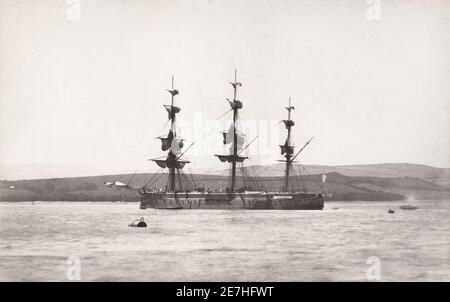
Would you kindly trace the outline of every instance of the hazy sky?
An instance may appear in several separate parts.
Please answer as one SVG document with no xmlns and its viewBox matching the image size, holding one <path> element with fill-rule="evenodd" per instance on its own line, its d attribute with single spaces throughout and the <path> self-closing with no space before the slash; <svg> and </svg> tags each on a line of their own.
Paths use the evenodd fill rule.
<svg viewBox="0 0 450 302">
<path fill-rule="evenodd" d="M 165 133 L 167 114 L 162 105 L 169 102 L 170 75 L 175 75 L 175 86 L 180 92 L 175 103 L 183 108 L 179 116 L 185 139 L 197 142 L 187 154 L 194 170 L 228 168 L 212 155 L 223 151 L 218 131 L 225 127 L 230 115 L 215 119 L 230 108 L 224 99 L 232 97 L 231 81 L 236 67 L 242 85 L 238 98 L 244 102 L 241 118 L 248 123 L 249 140 L 258 134 L 259 138 L 249 149 L 252 164 L 270 164 L 280 157 L 277 145 L 282 141 L 283 130 L 277 122 L 288 114 L 283 107 L 291 96 L 295 111 L 294 141 L 298 147 L 310 137 L 315 138 L 299 159 L 306 164 L 352 164 L 406 162 L 450 167 L 449 109 L 450 95 L 450 1 L 380 1 L 380 20 L 371 20 L 366 12 L 374 7 L 365 0 L 345 1 L 264 1 L 208 1 L 80 0 L 80 18 L 76 19 L 76 1 L 68 5 L 65 0 L 0 0 L 0 178 L 31 178 L 156 171 L 155 165 L 146 159 L 163 155 L 156 137 Z"/>
</svg>

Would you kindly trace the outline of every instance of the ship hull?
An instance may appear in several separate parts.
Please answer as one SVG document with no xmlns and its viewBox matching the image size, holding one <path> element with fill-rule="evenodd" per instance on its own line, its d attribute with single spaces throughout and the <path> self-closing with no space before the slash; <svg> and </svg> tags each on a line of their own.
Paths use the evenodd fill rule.
<svg viewBox="0 0 450 302">
<path fill-rule="evenodd" d="M 269 192 L 224 193 L 219 192 L 205 193 L 198 193 L 194 192 L 184 193 L 164 193 L 152 192 L 150 193 L 141 193 L 140 196 L 141 201 L 140 206 L 141 209 L 153 208 L 158 209 L 191 209 L 189 210 L 202 209 L 257 210 L 322 210 L 324 203 L 323 195 L 310 193 L 273 193 Z"/>
</svg>

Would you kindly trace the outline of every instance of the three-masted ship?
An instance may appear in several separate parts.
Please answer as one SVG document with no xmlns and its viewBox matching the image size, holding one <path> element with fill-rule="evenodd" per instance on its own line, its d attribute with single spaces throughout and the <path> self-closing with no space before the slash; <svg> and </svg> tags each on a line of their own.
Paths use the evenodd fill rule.
<svg viewBox="0 0 450 302">
<path fill-rule="evenodd" d="M 229 146 L 228 154 L 215 155 L 222 163 L 229 163 L 231 167 L 230 184 L 226 190 L 196 190 L 183 187 L 183 169 L 190 161 L 182 159 L 186 151 L 182 151 L 184 140 L 178 134 L 176 123 L 177 114 L 181 111 L 180 107 L 174 105 L 174 100 L 179 91 L 174 88 L 172 79 L 172 89 L 167 90 L 171 96 L 171 105 L 163 105 L 167 111 L 170 122 L 170 129 L 167 135 L 159 137 L 162 151 L 167 151 L 167 155 L 157 159 L 151 159 L 161 168 L 169 170 L 167 184 L 164 190 L 150 190 L 144 186 L 138 190 L 140 198 L 140 208 L 173 209 L 252 209 L 315 210 L 323 209 L 324 197 L 322 193 L 309 193 L 290 188 L 291 168 L 296 157 L 306 146 L 310 140 L 294 156 L 294 147 L 291 142 L 291 129 L 295 124 L 291 117 L 291 112 L 294 108 L 289 101 L 288 112 L 288 119 L 283 121 L 287 130 L 287 138 L 284 144 L 280 146 L 286 168 L 285 173 L 284 186 L 279 192 L 273 192 L 266 190 L 251 190 L 237 187 L 237 164 L 242 164 L 248 157 L 242 155 L 244 140 L 244 135 L 239 128 L 239 110 L 243 110 L 243 102 L 237 99 L 237 90 L 243 84 L 237 81 L 236 70 L 234 82 L 230 82 L 233 88 L 233 99 L 228 101 L 234 118 L 228 130 L 223 132 L 223 144 Z"/>
</svg>

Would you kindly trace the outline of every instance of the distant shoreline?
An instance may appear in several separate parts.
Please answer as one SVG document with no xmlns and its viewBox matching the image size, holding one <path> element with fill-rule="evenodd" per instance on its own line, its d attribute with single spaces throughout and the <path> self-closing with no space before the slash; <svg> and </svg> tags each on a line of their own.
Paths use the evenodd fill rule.
<svg viewBox="0 0 450 302">
<path fill-rule="evenodd" d="M 420 165 L 404 164 L 376 164 L 372 165 L 338 166 L 304 166 L 308 172 L 314 174 L 292 176 L 292 189 L 303 190 L 313 193 L 327 192 L 333 196 L 325 201 L 399 201 L 411 199 L 424 200 L 443 200 L 450 199 L 450 170 Z M 94 202 L 113 202 L 122 200 L 126 202 L 138 202 L 138 193 L 107 187 L 104 182 L 114 182 L 119 180 L 134 187 L 139 188 L 144 186 L 155 189 L 164 189 L 167 179 L 167 174 L 161 173 L 138 173 L 136 174 L 110 175 L 45 179 L 18 180 L 14 181 L 0 180 L 0 201 L 23 202 L 39 201 Z M 248 168 L 256 175 L 253 179 L 257 190 L 279 191 L 283 186 L 283 167 L 279 165 L 270 166 L 253 166 Z M 195 187 L 214 190 L 226 188 L 230 179 L 225 175 L 192 174 L 191 179 Z M 322 183 L 322 174 L 327 175 L 326 183 Z M 238 175 L 238 181 L 242 181 Z"/>
</svg>

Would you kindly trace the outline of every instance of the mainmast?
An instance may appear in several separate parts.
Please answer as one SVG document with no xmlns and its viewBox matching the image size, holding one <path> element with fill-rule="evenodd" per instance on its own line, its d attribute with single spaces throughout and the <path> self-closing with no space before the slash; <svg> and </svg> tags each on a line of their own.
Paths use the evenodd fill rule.
<svg viewBox="0 0 450 302">
<path fill-rule="evenodd" d="M 295 123 L 291 118 L 291 111 L 295 109 L 295 107 L 291 106 L 291 99 L 289 96 L 289 106 L 285 107 L 288 111 L 288 119 L 283 121 L 287 129 L 287 138 L 284 145 L 280 145 L 282 156 L 284 153 L 286 161 L 285 176 L 285 191 L 289 191 L 289 183 L 291 166 L 293 161 L 292 157 L 294 152 L 294 147 L 291 142 L 291 129 L 295 124 Z"/>
<path fill-rule="evenodd" d="M 179 94 L 179 91 L 174 88 L 174 77 L 172 76 L 171 80 L 172 84 L 171 89 L 166 90 L 171 94 L 171 105 L 164 105 L 164 106 L 168 113 L 168 117 L 171 124 L 169 132 L 167 136 L 158 137 L 161 141 L 161 149 L 168 152 L 167 156 L 165 160 L 153 159 L 161 168 L 169 168 L 169 177 L 168 192 L 176 192 L 176 172 L 183 168 L 186 163 L 189 163 L 189 161 L 179 160 L 182 155 L 183 154 L 181 150 L 183 147 L 183 139 L 177 135 L 176 118 L 176 114 L 180 112 L 181 108 L 174 106 L 174 97 Z"/>
<path fill-rule="evenodd" d="M 223 132 L 224 144 L 232 144 L 230 148 L 230 155 L 215 155 L 223 162 L 227 162 L 231 163 L 231 192 L 236 192 L 236 162 L 242 162 L 248 157 L 240 157 L 238 151 L 242 146 L 244 142 L 244 135 L 238 131 L 237 127 L 238 121 L 238 110 L 243 108 L 243 105 L 241 101 L 237 100 L 237 87 L 243 86 L 241 82 L 237 82 L 237 71 L 235 68 L 235 75 L 234 82 L 230 82 L 233 88 L 233 101 L 228 100 L 230 105 L 233 112 L 233 121 L 228 132 Z"/>
</svg>

